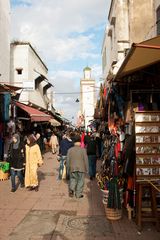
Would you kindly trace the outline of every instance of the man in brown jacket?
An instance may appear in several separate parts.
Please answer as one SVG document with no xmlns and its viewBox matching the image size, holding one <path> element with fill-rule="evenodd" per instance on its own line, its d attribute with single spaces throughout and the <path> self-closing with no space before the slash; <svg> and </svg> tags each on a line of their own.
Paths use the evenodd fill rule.
<svg viewBox="0 0 160 240">
<path fill-rule="evenodd" d="M 83 196 L 82 194 L 84 186 L 84 177 L 86 172 L 88 172 L 88 160 L 86 150 L 87 149 L 81 148 L 81 141 L 80 136 L 76 136 L 74 140 L 74 146 L 69 149 L 67 155 L 67 167 L 69 171 L 70 175 L 69 190 L 69 196 L 72 197 L 75 195 L 77 198 L 82 198 Z"/>
</svg>

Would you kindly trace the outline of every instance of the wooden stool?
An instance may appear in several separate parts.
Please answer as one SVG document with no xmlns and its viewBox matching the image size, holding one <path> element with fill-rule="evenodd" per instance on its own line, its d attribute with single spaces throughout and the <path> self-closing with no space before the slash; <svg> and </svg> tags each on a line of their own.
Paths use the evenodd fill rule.
<svg viewBox="0 0 160 240">
<path fill-rule="evenodd" d="M 140 231 L 141 231 L 142 227 L 142 222 L 152 222 L 156 223 L 156 228 L 158 232 L 159 230 L 159 226 L 157 210 L 156 195 L 156 190 L 153 186 L 148 183 L 137 183 L 137 198 L 136 205 L 137 203 L 136 210 L 136 221 Z M 151 213 L 150 215 L 142 214 L 142 198 L 143 188 L 145 188 L 149 189 L 150 194 L 151 206 Z"/>
</svg>

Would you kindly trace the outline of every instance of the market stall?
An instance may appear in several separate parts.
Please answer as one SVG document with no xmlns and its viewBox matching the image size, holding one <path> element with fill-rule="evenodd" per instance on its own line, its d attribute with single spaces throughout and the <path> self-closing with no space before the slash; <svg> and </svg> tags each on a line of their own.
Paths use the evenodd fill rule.
<svg viewBox="0 0 160 240">
<path fill-rule="evenodd" d="M 134 44 L 117 74 L 108 84 L 106 105 L 107 112 L 105 113 L 108 117 L 108 125 L 109 133 L 106 138 L 112 139 L 116 138 L 117 143 L 119 142 L 119 148 L 114 147 L 114 154 L 109 154 L 111 150 L 106 147 L 106 152 L 102 158 L 103 162 L 101 172 L 99 173 L 98 180 L 99 185 L 108 191 L 108 197 L 107 208 L 120 209 L 118 205 L 114 204 L 116 202 L 115 198 L 119 198 L 120 192 L 120 187 L 115 191 L 116 187 L 114 187 L 114 193 L 109 184 L 116 179 L 116 185 L 123 187 L 123 205 L 130 213 L 133 212 L 133 216 L 136 216 L 136 221 L 140 230 L 144 221 L 150 221 L 155 223 L 158 230 L 158 209 L 160 206 L 160 154 L 159 146 L 160 140 L 160 72 L 160 63 L 159 56 L 160 52 L 159 37 L 139 44 Z M 110 205 L 110 190 L 112 193 L 112 204 Z M 103 166 L 108 166 L 108 171 Z M 145 209 L 146 218 L 143 213 Z M 111 177 L 109 175 L 114 172 Z M 112 146 L 111 142 L 109 145 Z"/>
</svg>

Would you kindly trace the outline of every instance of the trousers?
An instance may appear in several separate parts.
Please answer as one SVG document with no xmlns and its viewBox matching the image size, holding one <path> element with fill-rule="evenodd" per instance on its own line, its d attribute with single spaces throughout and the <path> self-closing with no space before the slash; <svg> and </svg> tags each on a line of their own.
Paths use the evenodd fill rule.
<svg viewBox="0 0 160 240">
<path fill-rule="evenodd" d="M 89 169 L 89 176 L 91 177 L 95 177 L 96 173 L 96 165 L 97 159 L 96 155 L 88 155 Z"/>
<path fill-rule="evenodd" d="M 62 176 L 64 168 L 64 163 L 66 160 L 66 156 L 61 156 L 60 159 L 59 173 L 59 175 L 58 179 L 61 180 L 62 178 Z"/>
<path fill-rule="evenodd" d="M 73 191 L 75 193 L 76 197 L 80 197 L 82 194 L 84 186 L 84 179 L 85 173 L 77 171 L 73 172 L 71 172 L 70 175 L 69 190 Z"/>
<path fill-rule="evenodd" d="M 24 183 L 24 179 L 23 175 L 22 170 L 18 170 L 10 169 L 11 177 L 11 181 L 12 189 L 16 189 L 15 176 L 17 175 L 19 179 L 21 185 L 25 184 Z"/>
</svg>

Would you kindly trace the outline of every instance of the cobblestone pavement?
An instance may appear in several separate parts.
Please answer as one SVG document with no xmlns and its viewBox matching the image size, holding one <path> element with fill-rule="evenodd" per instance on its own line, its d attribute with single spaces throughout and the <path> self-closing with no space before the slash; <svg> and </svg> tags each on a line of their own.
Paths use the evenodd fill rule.
<svg viewBox="0 0 160 240">
<path fill-rule="evenodd" d="M 153 225 L 149 224 L 143 226 L 143 231 L 139 233 L 135 224 L 134 221 L 129 221 L 125 210 L 124 210 L 122 219 L 117 221 L 110 221 L 106 219 L 101 193 L 99 190 L 95 181 L 90 181 L 87 177 L 86 179 L 83 199 L 68 198 L 68 186 L 66 182 L 57 180 L 58 170 L 58 163 L 55 156 L 54 156 L 49 152 L 44 155 L 44 165 L 39 170 L 40 188 L 38 192 L 28 191 L 25 189 L 18 188 L 15 193 L 10 193 L 10 180 L 0 181 L 0 240 L 82 240 L 160 240 L 160 233 L 158 233 Z"/>
</svg>

